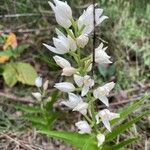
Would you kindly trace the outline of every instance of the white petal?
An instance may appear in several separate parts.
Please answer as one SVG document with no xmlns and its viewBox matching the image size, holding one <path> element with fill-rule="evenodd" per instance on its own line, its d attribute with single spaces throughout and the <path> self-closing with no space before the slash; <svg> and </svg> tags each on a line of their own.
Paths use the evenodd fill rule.
<svg viewBox="0 0 150 150">
<path fill-rule="evenodd" d="M 114 88 L 115 84 L 114 82 L 109 82 L 111 83 L 108 83 L 104 85 L 107 89 L 109 92 Z"/>
<path fill-rule="evenodd" d="M 80 87 L 83 85 L 83 77 L 80 76 L 75 74 L 74 76 L 74 80 L 76 84 Z"/>
<path fill-rule="evenodd" d="M 37 77 L 35 81 L 35 85 L 38 87 L 41 87 L 42 85 L 42 78 L 41 77 Z"/>
<path fill-rule="evenodd" d="M 71 67 L 67 67 L 63 69 L 62 75 L 66 76 L 70 76 L 76 73 L 77 70 L 75 68 Z"/>
<path fill-rule="evenodd" d="M 59 38 L 53 38 L 54 46 L 55 44 L 56 49 L 62 53 L 63 54 L 67 53 L 68 51 L 69 53 L 69 44 L 67 38 L 66 40 L 66 36 L 65 39 L 63 36 L 59 36 Z"/>
<path fill-rule="evenodd" d="M 99 97 L 99 100 L 103 102 L 108 108 L 109 106 L 108 98 L 104 96 L 103 97 Z"/>
<path fill-rule="evenodd" d="M 99 96 L 99 92 L 98 88 L 93 91 L 93 96 L 97 99 Z"/>
<path fill-rule="evenodd" d="M 83 86 L 81 94 L 81 96 L 85 96 L 88 92 L 89 91 L 89 87 L 87 86 Z"/>
<path fill-rule="evenodd" d="M 85 102 L 82 102 L 78 103 L 78 105 L 72 110 L 75 111 L 79 111 L 81 114 L 86 115 L 87 113 L 88 103 Z"/>
<path fill-rule="evenodd" d="M 62 101 L 61 103 L 72 109 L 74 109 L 81 101 L 82 103 L 82 101 L 81 97 L 76 95 L 77 94 L 71 93 L 69 93 L 69 100 L 67 101 Z"/>
<path fill-rule="evenodd" d="M 89 124 L 88 125 L 87 121 L 80 121 L 75 124 L 75 126 L 79 129 L 79 133 L 82 134 L 88 133 L 89 135 L 91 132 L 91 128 Z"/>
<path fill-rule="evenodd" d="M 34 96 L 37 100 L 41 100 L 41 94 L 38 92 L 32 92 L 33 98 Z"/>
<path fill-rule="evenodd" d="M 96 120 L 96 124 L 99 124 L 100 123 L 99 114 L 99 113 L 95 116 Z"/>
<path fill-rule="evenodd" d="M 69 92 L 67 93 L 72 92 L 76 89 L 75 88 L 73 84 L 68 82 L 60 82 L 62 83 L 57 83 L 53 86 L 63 92 Z"/>
<path fill-rule="evenodd" d="M 56 55 L 56 56 L 53 57 L 57 65 L 58 65 L 62 68 L 69 67 L 71 67 L 71 64 L 69 63 L 70 62 L 65 59 L 61 57 Z"/>
<path fill-rule="evenodd" d="M 82 48 L 84 48 L 87 44 L 89 40 L 88 36 L 89 35 L 84 34 L 80 35 L 77 39 L 77 45 Z"/>
<path fill-rule="evenodd" d="M 98 134 L 97 137 L 98 143 L 98 147 L 99 147 L 104 143 L 105 139 L 105 135 L 101 134 Z"/>
<path fill-rule="evenodd" d="M 65 51 L 60 51 L 53 47 L 49 45 L 43 43 L 44 46 L 49 50 L 54 53 L 61 54 L 65 54 L 67 52 Z"/>
<path fill-rule="evenodd" d="M 77 48 L 76 41 L 69 36 L 68 37 L 70 48 L 71 51 L 75 52 Z"/>
<path fill-rule="evenodd" d="M 102 121 L 104 125 L 108 130 L 109 131 L 111 132 L 111 127 L 108 119 L 106 118 L 107 119 L 103 118 L 102 117 Z"/>
<path fill-rule="evenodd" d="M 120 116 L 120 114 L 116 113 L 112 113 L 111 111 L 109 118 L 111 120 L 116 119 L 114 118 L 119 118 Z"/>
</svg>

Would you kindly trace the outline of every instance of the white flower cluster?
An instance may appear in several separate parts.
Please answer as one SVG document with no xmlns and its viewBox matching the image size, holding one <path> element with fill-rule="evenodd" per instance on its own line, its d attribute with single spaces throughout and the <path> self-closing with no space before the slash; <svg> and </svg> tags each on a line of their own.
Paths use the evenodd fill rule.
<svg viewBox="0 0 150 150">
<path fill-rule="evenodd" d="M 91 133 L 94 126 L 98 127 L 98 123 L 102 122 L 107 129 L 111 132 L 110 120 L 119 117 L 119 114 L 113 113 L 106 109 L 102 110 L 97 113 L 93 112 L 92 108 L 95 100 L 98 99 L 108 107 L 109 105 L 108 99 L 107 97 L 109 93 L 114 87 L 115 83 L 111 82 L 99 87 L 95 88 L 95 83 L 91 76 L 88 75 L 88 73 L 91 69 L 92 58 L 92 54 L 86 57 L 82 58 L 80 53 L 83 48 L 87 45 L 89 40 L 89 36 L 96 26 L 101 25 L 99 24 L 109 17 L 102 15 L 104 9 L 96 8 L 96 4 L 94 5 L 90 5 L 83 13 L 79 18 L 79 19 L 75 21 L 72 15 L 72 11 L 69 5 L 65 2 L 57 0 L 53 0 L 55 3 L 49 2 L 49 3 L 54 12 L 56 20 L 59 25 L 64 28 L 64 33 L 57 29 L 56 28 L 57 38 L 53 38 L 54 46 L 52 46 L 45 44 L 43 45 L 46 47 L 52 52 L 56 54 L 62 55 L 68 53 L 72 57 L 73 57 L 76 63 L 76 67 L 73 67 L 69 61 L 62 57 L 57 55 L 53 57 L 55 61 L 62 69 L 62 76 L 73 76 L 74 82 L 75 83 L 67 82 L 56 83 L 54 87 L 60 90 L 60 91 L 68 93 L 68 101 L 62 101 L 62 105 L 63 104 L 71 109 L 71 110 L 80 112 L 86 119 L 80 121 L 75 124 L 78 129 L 80 134 L 88 133 L 89 134 Z M 98 64 L 106 64 L 113 63 L 109 60 L 110 58 L 106 52 L 107 47 L 104 46 L 102 42 L 95 50 L 95 62 Z M 105 140 L 105 135 L 98 132 L 96 136 L 98 141 L 98 146 L 101 146 Z M 95 9 L 95 16 L 93 14 Z M 95 21 L 95 26 L 93 25 Z"/>
</svg>

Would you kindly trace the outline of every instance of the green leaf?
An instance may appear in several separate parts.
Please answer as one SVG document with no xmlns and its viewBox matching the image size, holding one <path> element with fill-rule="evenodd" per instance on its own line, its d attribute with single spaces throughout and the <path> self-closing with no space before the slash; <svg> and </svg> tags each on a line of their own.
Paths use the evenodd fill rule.
<svg viewBox="0 0 150 150">
<path fill-rule="evenodd" d="M 99 72 L 103 77 L 105 80 L 107 76 L 107 70 L 105 65 L 100 64 L 98 67 Z"/>
<path fill-rule="evenodd" d="M 17 82 L 17 76 L 16 71 L 15 64 L 6 64 L 4 68 L 3 74 L 2 74 L 5 81 L 7 85 L 11 86 L 10 87 L 14 86 Z"/>
<path fill-rule="evenodd" d="M 41 111 L 40 107 L 32 106 L 34 107 L 30 106 L 29 106 L 21 104 L 22 105 L 15 105 L 14 107 L 17 109 L 21 110 L 26 113 L 40 113 Z"/>
<path fill-rule="evenodd" d="M 120 126 L 115 128 L 112 132 L 107 134 L 106 136 L 106 140 L 107 142 L 112 140 L 120 134 L 124 132 L 125 130 L 129 128 L 134 124 L 140 120 L 140 119 L 149 114 L 150 114 L 150 111 L 147 111 L 143 113 L 137 117 L 136 117 L 133 119 L 125 123 L 120 125 Z"/>
<path fill-rule="evenodd" d="M 16 49 L 16 53 L 19 54 L 23 53 L 25 49 L 26 49 L 30 46 L 27 44 L 23 44 L 19 45 Z"/>
<path fill-rule="evenodd" d="M 36 71 L 30 64 L 19 62 L 20 63 L 16 63 L 17 75 L 17 77 L 18 81 L 19 81 L 24 84 L 33 85 L 35 84 L 35 80 L 37 77 L 38 76 Z"/>
<path fill-rule="evenodd" d="M 58 91 L 54 91 L 52 94 L 52 97 L 51 95 L 50 99 L 46 104 L 46 109 L 47 111 L 51 111 L 53 106 L 53 105 L 57 99 L 58 95 L 59 95 Z"/>
<path fill-rule="evenodd" d="M 37 77 L 37 73 L 35 69 L 29 64 L 20 62 L 16 63 L 12 63 L 5 65 L 3 74 L 2 74 L 7 85 L 11 86 L 10 87 L 14 86 L 17 82 L 18 81 L 22 82 L 23 84 L 34 85 L 35 81 L 35 80 Z"/>
<path fill-rule="evenodd" d="M 134 142 L 140 138 L 131 138 L 126 140 L 125 140 L 116 145 L 112 146 L 111 149 L 112 150 L 118 150 L 122 148 L 126 148 L 125 147 L 133 142 Z"/>
<path fill-rule="evenodd" d="M 129 105 L 125 107 L 119 112 L 118 112 L 120 115 L 120 117 L 112 120 L 111 122 L 111 126 L 112 125 L 120 123 L 118 122 L 125 119 L 128 115 L 132 113 L 140 107 L 142 106 L 140 105 L 143 105 L 145 99 L 149 98 L 150 96 L 150 95 L 145 95 L 141 100 L 137 100 L 134 104 L 133 102 L 129 107 Z"/>
<path fill-rule="evenodd" d="M 40 116 L 32 114 L 26 114 L 22 116 L 22 118 L 36 124 L 41 124 L 46 126 L 47 123 L 45 118 L 42 116 Z"/>
<path fill-rule="evenodd" d="M 107 73 L 109 77 L 113 76 L 115 73 L 116 69 L 115 65 L 111 65 L 108 69 Z"/>
<path fill-rule="evenodd" d="M 8 49 L 0 52 L 0 56 L 5 56 L 12 57 L 14 54 L 13 50 L 10 48 L 6 48 Z"/>
<path fill-rule="evenodd" d="M 52 137 L 63 140 L 63 141 L 72 145 L 79 149 L 84 150 L 98 150 L 97 143 L 97 141 L 96 141 L 94 136 L 90 135 L 82 134 L 84 135 L 77 133 L 72 132 L 58 131 L 52 131 L 46 130 L 42 130 L 38 132 L 48 135 L 50 137 Z"/>
</svg>

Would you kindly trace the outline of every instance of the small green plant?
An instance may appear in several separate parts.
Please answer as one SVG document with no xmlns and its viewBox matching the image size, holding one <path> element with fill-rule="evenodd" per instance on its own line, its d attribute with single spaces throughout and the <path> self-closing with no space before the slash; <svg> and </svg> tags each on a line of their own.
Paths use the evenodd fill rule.
<svg viewBox="0 0 150 150">
<path fill-rule="evenodd" d="M 3 33 L 0 37 L 0 44 L 4 45 L 3 46 L 3 50 L 1 51 L 0 52 L 0 67 L 2 71 L 1 70 L 1 75 L 2 75 L 7 85 L 11 87 L 15 85 L 18 81 L 24 84 L 33 85 L 34 85 L 34 81 L 37 76 L 37 72 L 35 70 L 30 64 L 21 62 L 16 60 L 20 57 L 20 55 L 30 46 L 26 44 L 22 44 L 18 45 L 16 35 L 13 33 L 9 33 L 9 35 L 4 35 Z"/>
<path fill-rule="evenodd" d="M 49 81 L 47 80 L 43 83 L 42 79 L 41 77 L 37 77 L 35 81 L 35 84 L 38 89 L 38 92 L 32 92 L 32 96 L 35 98 L 35 102 L 34 105 L 30 106 L 21 104 L 15 106 L 16 109 L 21 111 L 23 113 L 21 117 L 21 119 L 25 120 L 33 124 L 31 125 L 37 129 L 44 129 L 51 130 L 53 129 L 53 125 L 56 120 L 60 115 L 60 112 L 54 112 L 52 108 L 54 103 L 57 99 L 58 95 L 59 95 L 57 91 L 54 91 L 51 95 L 51 96 L 48 95 L 47 90 Z"/>
</svg>

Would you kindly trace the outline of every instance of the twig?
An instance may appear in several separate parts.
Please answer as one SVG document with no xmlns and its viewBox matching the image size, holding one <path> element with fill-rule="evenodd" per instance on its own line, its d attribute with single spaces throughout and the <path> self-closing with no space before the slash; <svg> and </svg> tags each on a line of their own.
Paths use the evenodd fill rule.
<svg viewBox="0 0 150 150">
<path fill-rule="evenodd" d="M 31 13 L 25 13 L 23 14 L 12 14 L 0 15 L 0 18 L 10 18 L 23 17 L 28 17 L 37 16 L 41 16 L 41 14 Z M 44 17 L 45 16 L 50 16 L 50 13 L 47 14 L 46 12 L 46 15 L 44 13 Z"/>
<path fill-rule="evenodd" d="M 35 103 L 35 101 L 33 99 L 29 98 L 25 97 L 27 98 L 18 97 L 7 93 L 0 92 L 0 96 L 10 99 L 14 101 L 17 101 L 25 103 Z"/>
<path fill-rule="evenodd" d="M 50 30 L 50 31 L 54 28 L 43 28 L 41 29 L 23 29 L 25 30 L 21 29 L 17 30 L 13 29 L 15 30 L 8 29 L 4 30 L 0 30 L 0 33 L 11 33 L 9 32 L 18 33 L 26 33 L 35 32 L 39 32 L 40 33 L 42 31 L 46 31 Z"/>
</svg>

